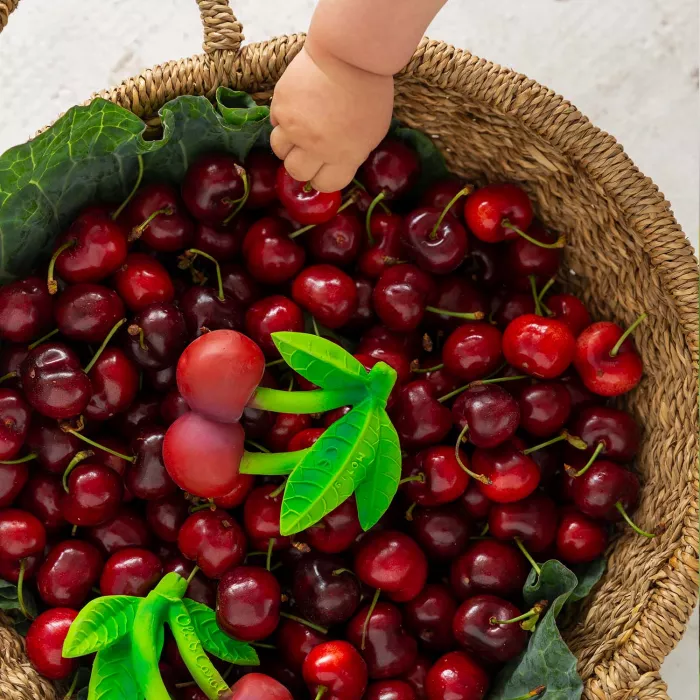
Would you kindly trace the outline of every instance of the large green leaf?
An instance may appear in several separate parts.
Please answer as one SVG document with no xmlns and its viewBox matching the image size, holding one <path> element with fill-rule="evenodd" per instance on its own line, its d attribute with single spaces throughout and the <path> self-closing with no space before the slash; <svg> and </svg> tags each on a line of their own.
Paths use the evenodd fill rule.
<svg viewBox="0 0 700 700">
<path fill-rule="evenodd" d="M 375 525 L 389 507 L 397 491 L 401 475 L 401 452 L 398 436 L 394 427 L 384 409 L 377 409 L 379 435 L 376 454 L 373 464 L 369 468 L 366 476 L 357 486 L 355 491 L 359 518 L 362 528 L 366 531 Z"/>
<path fill-rule="evenodd" d="M 362 364 L 344 349 L 333 342 L 315 335 L 283 331 L 272 333 L 272 338 L 282 357 L 288 365 L 306 379 L 323 389 L 332 390 L 368 386 L 368 373 Z"/>
<path fill-rule="evenodd" d="M 114 644 L 131 631 L 138 605 L 143 599 L 131 596 L 107 596 L 98 598 L 86 604 L 73 622 L 65 639 L 63 649 L 63 654 L 67 659 L 81 656 L 105 649 Z"/>
<path fill-rule="evenodd" d="M 377 413 L 374 400 L 368 397 L 342 418 L 328 428 L 306 455 L 288 478 L 281 510 L 281 534 L 291 535 L 313 525 L 350 496 L 356 485 L 364 479 L 375 458 L 378 442 Z"/>
<path fill-rule="evenodd" d="M 88 106 L 72 108 L 49 129 L 28 143 L 10 149 L 0 157 L 0 284 L 26 273 L 50 252 L 54 240 L 70 223 L 84 206 L 95 201 L 116 202 L 123 200 L 135 182 L 138 169 L 138 155 L 143 156 L 146 180 L 167 180 L 179 184 L 191 160 L 208 151 L 225 151 L 243 160 L 253 145 L 266 143 L 270 129 L 267 107 L 257 107 L 248 95 L 221 87 L 217 92 L 217 109 L 204 97 L 182 96 L 166 104 L 159 112 L 163 125 L 163 137 L 159 140 L 144 140 L 145 123 L 126 109 L 97 98 Z"/>
<path fill-rule="evenodd" d="M 223 660 L 240 665 L 259 665 L 259 658 L 254 648 L 248 644 L 234 639 L 223 632 L 217 624 L 215 612 L 207 606 L 185 598 L 183 601 L 191 618 L 196 633 L 203 647 L 206 651 Z"/>
<path fill-rule="evenodd" d="M 141 698 L 142 694 L 131 664 L 130 653 L 130 640 L 126 637 L 109 648 L 98 651 L 94 662 L 88 690 L 88 700 L 137 700 Z"/>
</svg>

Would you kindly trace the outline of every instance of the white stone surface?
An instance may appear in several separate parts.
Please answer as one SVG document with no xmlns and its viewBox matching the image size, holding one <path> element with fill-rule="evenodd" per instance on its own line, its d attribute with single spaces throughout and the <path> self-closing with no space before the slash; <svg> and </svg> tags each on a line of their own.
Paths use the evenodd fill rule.
<svg viewBox="0 0 700 700">
<path fill-rule="evenodd" d="M 565 95 L 599 126 L 617 137 L 643 172 L 654 179 L 671 203 L 681 225 L 698 250 L 699 133 L 698 124 L 698 0 L 531 0 L 527 3 L 510 0 L 451 0 L 427 33 L 515 69 Z M 60 0 L 24 0 L 0 39 L 0 152 L 26 139 L 64 110 L 99 90 L 154 64 L 200 52 L 201 37 L 195 0 Z M 306 29 L 314 4 L 313 0 L 234 0 L 249 42 Z M 698 698 L 697 646 L 698 624 L 697 610 L 685 639 L 664 663 L 663 672 L 675 700 Z"/>
</svg>

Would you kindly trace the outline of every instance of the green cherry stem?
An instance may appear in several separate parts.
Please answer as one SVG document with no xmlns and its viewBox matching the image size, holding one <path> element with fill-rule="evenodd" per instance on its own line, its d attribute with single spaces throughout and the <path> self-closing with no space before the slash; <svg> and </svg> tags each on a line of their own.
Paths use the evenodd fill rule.
<svg viewBox="0 0 700 700">
<path fill-rule="evenodd" d="M 282 358 L 278 358 L 280 359 L 275 360 L 265 363 L 265 367 L 271 367 L 286 363 L 284 362 L 286 361 Z"/>
<path fill-rule="evenodd" d="M 447 204 L 442 211 L 436 223 L 432 229 L 428 237 L 429 239 L 434 241 L 437 237 L 437 232 L 445 217 L 457 201 L 461 198 L 470 194 L 473 188 L 468 186 L 458 192 Z"/>
<path fill-rule="evenodd" d="M 33 342 L 28 346 L 28 350 L 32 350 L 50 338 L 59 333 L 59 329 L 56 328 L 37 340 Z"/>
<path fill-rule="evenodd" d="M 23 587 L 26 565 L 26 560 L 22 559 L 20 562 L 20 566 L 17 585 L 17 589 L 18 603 L 21 611 L 25 618 L 31 620 L 35 618 L 28 612 L 25 603 L 23 593 Z"/>
<path fill-rule="evenodd" d="M 381 192 L 373 199 L 368 208 L 366 214 L 365 221 L 365 225 L 366 231 L 370 245 L 374 245 L 374 240 L 373 236 L 371 232 L 371 218 L 375 208 L 379 204 L 385 199 L 385 193 Z"/>
<path fill-rule="evenodd" d="M 586 443 L 578 437 L 571 435 L 566 431 L 563 431 L 562 433 L 544 442 L 526 449 L 522 451 L 522 454 L 527 455 L 562 441 L 566 441 L 573 447 L 580 450 L 584 450 L 588 447 Z"/>
<path fill-rule="evenodd" d="M 529 281 L 535 306 L 535 314 L 540 316 L 544 316 L 543 311 L 536 285 L 536 279 L 535 275 L 529 275 L 528 277 Z"/>
<path fill-rule="evenodd" d="M 54 274 L 56 260 L 63 252 L 76 245 L 76 239 L 73 238 L 67 241 L 57 248 L 57 249 L 52 256 L 49 263 L 47 275 L 47 286 L 49 294 L 54 296 L 58 291 L 58 285 L 55 279 Z"/>
<path fill-rule="evenodd" d="M 124 318 L 115 324 L 109 332 L 100 346 L 88 364 L 84 369 L 85 374 L 89 373 L 105 349 L 112 338 L 122 325 L 128 320 Z"/>
<path fill-rule="evenodd" d="M 366 646 L 366 639 L 371 618 L 378 601 L 381 594 L 381 589 L 376 589 L 368 610 L 367 615 L 363 624 L 362 630 L 361 643 L 361 650 L 364 651 Z"/>
<path fill-rule="evenodd" d="M 425 474 L 421 472 L 421 473 L 401 479 L 399 482 L 399 486 L 408 483 L 412 482 L 416 482 L 425 483 Z"/>
<path fill-rule="evenodd" d="M 12 371 L 0 377 L 0 384 L 7 380 L 18 376 L 18 372 L 16 371 Z"/>
<path fill-rule="evenodd" d="M 201 256 L 207 259 L 215 265 L 217 278 L 218 292 L 218 297 L 221 301 L 225 300 L 221 270 L 218 261 L 211 255 L 199 249 L 192 248 L 183 253 L 192 263 L 197 256 Z"/>
<path fill-rule="evenodd" d="M 486 485 L 492 484 L 490 478 L 485 475 L 476 473 L 470 470 L 462 461 L 459 453 L 461 444 L 465 438 L 468 431 L 468 425 L 465 425 L 462 429 L 455 444 L 455 457 L 461 469 L 474 479 Z"/>
<path fill-rule="evenodd" d="M 80 462 L 84 461 L 84 460 L 94 456 L 94 452 L 91 450 L 83 450 L 85 451 L 80 451 L 73 457 L 63 473 L 62 482 L 64 490 L 67 494 L 69 491 L 68 482 L 68 478 L 70 474 Z"/>
<path fill-rule="evenodd" d="M 268 498 L 272 498 L 273 499 L 277 497 L 283 493 L 285 489 L 286 485 L 286 479 L 282 481 L 282 483 L 276 489 L 269 494 L 268 493 Z"/>
<path fill-rule="evenodd" d="M 223 222 L 224 226 L 228 225 L 235 217 L 246 203 L 250 193 L 250 183 L 246 172 L 244 168 L 236 164 L 236 169 L 243 182 L 244 188 L 244 193 L 239 199 L 231 201 L 230 204 L 237 204 L 232 213 L 225 218 Z"/>
<path fill-rule="evenodd" d="M 0 461 L 0 465 L 11 465 L 25 463 L 36 459 L 37 456 L 34 452 L 24 456 L 20 458 L 12 460 L 6 460 Z"/>
<path fill-rule="evenodd" d="M 135 457 L 123 454 L 111 449 L 96 442 L 81 433 L 77 430 L 71 428 L 65 429 L 63 430 L 96 448 L 120 458 L 133 463 L 135 461 Z"/>
<path fill-rule="evenodd" d="M 136 193 L 141 183 L 144 172 L 144 164 L 142 155 L 137 155 L 138 171 L 137 177 L 135 183 L 127 197 L 113 213 L 111 217 L 113 221 L 116 221 Z"/>
<path fill-rule="evenodd" d="M 484 317 L 484 313 L 480 311 L 472 312 L 457 312 L 449 310 L 437 308 L 432 306 L 426 306 L 425 310 L 429 312 L 455 318 L 459 318 L 469 320 L 482 320 Z"/>
<path fill-rule="evenodd" d="M 493 617 L 488 621 L 493 625 L 507 625 L 528 620 L 536 616 L 540 616 L 547 606 L 547 601 L 544 600 L 537 603 L 528 611 L 516 617 L 506 620 L 500 620 Z"/>
<path fill-rule="evenodd" d="M 77 686 L 78 678 L 78 672 L 76 672 L 73 677 L 71 684 L 68 689 L 65 696 L 64 695 L 64 700 L 71 700 L 74 692 Z"/>
<path fill-rule="evenodd" d="M 565 465 L 565 470 L 570 477 L 577 478 L 585 474 L 595 461 L 600 453 L 604 451 L 605 445 L 602 441 L 597 444 L 593 453 L 586 464 L 578 471 L 569 465 Z"/>
<path fill-rule="evenodd" d="M 616 357 L 622 345 L 625 341 L 634 331 L 647 317 L 647 313 L 641 313 L 636 319 L 624 332 L 612 348 L 609 354 L 610 357 Z"/>
<path fill-rule="evenodd" d="M 485 537 L 489 531 L 489 525 L 490 524 L 486 523 L 480 532 L 479 536 L 481 537 Z"/>
<path fill-rule="evenodd" d="M 280 612 L 280 616 L 297 622 L 324 635 L 328 635 L 328 629 L 319 625 L 317 625 L 307 620 L 292 614 L 285 612 Z"/>
<path fill-rule="evenodd" d="M 506 218 L 501 221 L 501 226 L 506 229 L 513 231 L 526 240 L 536 246 L 548 249 L 560 249 L 566 246 L 566 236 L 560 235 L 554 243 L 547 243 L 539 241 L 526 233 L 513 224 Z"/>
<path fill-rule="evenodd" d="M 541 573 L 541 569 L 535 561 L 532 556 L 525 547 L 519 537 L 515 537 L 514 540 L 517 546 L 531 565 L 535 571 L 538 577 Z"/>
<path fill-rule="evenodd" d="M 437 371 L 445 367 L 442 362 L 441 364 L 435 365 L 431 367 L 426 368 L 422 368 L 418 367 L 414 369 L 412 367 L 412 372 L 417 373 L 428 373 L 433 371 Z"/>
<path fill-rule="evenodd" d="M 330 390 L 322 390 L 294 392 L 258 387 L 248 404 L 249 407 L 281 413 L 310 414 L 320 413 L 350 405 L 355 405 L 366 397 L 366 391 L 365 387 Z"/>
<path fill-rule="evenodd" d="M 173 208 L 169 205 L 165 207 L 154 211 L 140 224 L 132 228 L 127 241 L 132 242 L 140 238 L 145 230 L 154 219 L 161 215 L 172 216 L 174 212 Z"/>
<path fill-rule="evenodd" d="M 357 178 L 353 178 L 352 182 L 354 186 L 363 191 L 368 192 L 364 184 L 360 182 Z M 384 201 L 380 201 L 379 204 L 380 208 L 387 214 L 391 214 L 390 208 L 386 205 Z"/>
<path fill-rule="evenodd" d="M 326 694 L 327 690 L 328 689 L 324 686 L 319 686 L 317 693 L 314 700 L 322 700 L 323 696 Z"/>
<path fill-rule="evenodd" d="M 276 538 L 270 537 L 268 543 L 268 547 L 266 553 L 266 568 L 268 572 L 271 571 L 272 555 L 274 547 L 276 543 Z"/>
<path fill-rule="evenodd" d="M 251 642 L 250 645 L 256 648 L 261 648 L 263 649 L 274 650 L 278 648 L 274 645 L 260 642 Z"/>
<path fill-rule="evenodd" d="M 515 698 L 511 698 L 510 700 L 532 700 L 533 698 L 537 698 L 544 694 L 547 689 L 546 685 L 541 685 L 525 694 L 519 696 Z"/>
<path fill-rule="evenodd" d="M 186 580 L 188 585 L 189 587 L 189 585 L 200 570 L 199 566 L 195 565 L 192 571 Z"/>
<path fill-rule="evenodd" d="M 458 388 L 451 392 L 437 399 L 441 403 L 448 400 L 470 388 L 476 386 L 500 383 L 525 379 L 529 378 L 525 375 L 514 375 L 516 376 L 498 377 L 494 377 L 489 379 L 477 380 Z"/>
<path fill-rule="evenodd" d="M 615 503 L 615 507 L 621 515 L 625 521 L 633 530 L 633 531 L 642 536 L 650 539 L 655 537 L 656 535 L 643 530 L 638 526 L 634 522 L 627 513 L 624 507 L 620 501 Z"/>
<path fill-rule="evenodd" d="M 311 224 L 298 229 L 287 237 L 291 239 L 294 239 L 312 229 L 318 225 L 316 224 Z M 336 212 L 336 214 L 341 212 L 353 204 L 356 200 L 355 194 L 350 194 L 346 200 L 341 204 Z"/>
</svg>

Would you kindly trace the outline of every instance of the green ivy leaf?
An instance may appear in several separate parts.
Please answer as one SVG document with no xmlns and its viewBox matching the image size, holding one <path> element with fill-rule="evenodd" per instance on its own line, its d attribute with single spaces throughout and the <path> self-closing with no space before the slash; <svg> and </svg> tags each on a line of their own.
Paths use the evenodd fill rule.
<svg viewBox="0 0 700 700">
<path fill-rule="evenodd" d="M 413 149 L 417 153 L 421 167 L 419 179 L 413 192 L 420 194 L 430 185 L 436 181 L 442 179 L 449 178 L 450 174 L 442 154 L 437 147 L 435 140 L 418 130 L 403 126 L 396 120 L 392 120 L 391 134 Z"/>
<path fill-rule="evenodd" d="M 375 525 L 389 507 L 397 491 L 401 475 L 401 453 L 398 435 L 385 410 L 377 408 L 379 437 L 375 459 L 368 471 L 367 475 L 357 486 L 355 491 L 359 518 L 362 528 L 366 531 Z"/>
<path fill-rule="evenodd" d="M 21 629 L 26 621 L 19 602 L 17 590 L 17 586 L 10 582 L 4 580 L 0 580 L 0 610 L 2 611 L 12 619 L 16 629 L 21 633 Z M 33 595 L 26 585 L 23 587 L 23 598 L 26 610 L 33 620 L 38 614 L 37 604 Z"/>
<path fill-rule="evenodd" d="M 207 606 L 185 598 L 183 601 L 192 620 L 192 623 L 204 649 L 215 656 L 223 660 L 240 665 L 259 665 L 259 658 L 254 648 L 248 644 L 231 638 L 221 630 L 216 621 L 216 613 Z"/>
<path fill-rule="evenodd" d="M 579 601 L 588 596 L 594 586 L 598 583 L 605 571 L 606 567 L 606 560 L 601 558 L 590 563 L 576 568 L 575 572 L 578 580 L 578 584 L 569 597 L 567 604 L 572 604 Z"/>
<path fill-rule="evenodd" d="M 63 648 L 63 655 L 67 658 L 74 658 L 88 654 L 108 648 L 131 632 L 137 607 L 142 599 L 137 597 L 129 596 L 107 596 L 95 599 L 84 606 L 72 624 L 66 637 Z"/>
<path fill-rule="evenodd" d="M 272 338 L 282 357 L 289 366 L 310 382 L 324 389 L 330 390 L 366 387 L 368 383 L 368 374 L 364 366 L 345 350 L 333 342 L 315 335 L 283 331 L 272 333 Z"/>
<path fill-rule="evenodd" d="M 361 402 L 342 418 L 327 429 L 294 470 L 287 481 L 281 512 L 281 535 L 290 535 L 305 529 L 317 522 L 351 495 L 356 485 L 362 482 L 375 459 L 378 441 L 376 404 L 373 399 L 369 398 Z"/>
<path fill-rule="evenodd" d="M 93 667 L 87 695 L 88 700 L 135 700 L 142 697 L 141 691 L 131 663 L 130 652 L 130 640 L 125 638 L 108 648 L 104 648 L 97 653 Z"/>
</svg>

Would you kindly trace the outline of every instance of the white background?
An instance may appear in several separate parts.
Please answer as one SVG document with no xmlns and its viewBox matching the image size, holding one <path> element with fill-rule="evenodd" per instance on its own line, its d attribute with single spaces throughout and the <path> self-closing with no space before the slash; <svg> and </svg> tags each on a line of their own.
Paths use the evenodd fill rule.
<svg viewBox="0 0 700 700">
<path fill-rule="evenodd" d="M 699 135 L 698 122 L 698 0 L 685 0 L 450 0 L 427 33 L 519 71 L 566 96 L 598 126 L 613 134 L 644 173 L 652 178 L 666 195 L 687 235 L 698 248 Z M 0 39 L 0 151 L 23 141 L 70 106 L 85 100 L 94 91 L 105 88 L 154 64 L 200 52 L 201 34 L 195 0 L 24 0 Z M 315 2 L 311 0 L 234 0 L 248 42 L 306 29 Z M 662 669 L 674 700 L 698 698 L 697 645 L 697 613 L 692 628 Z"/>
</svg>

